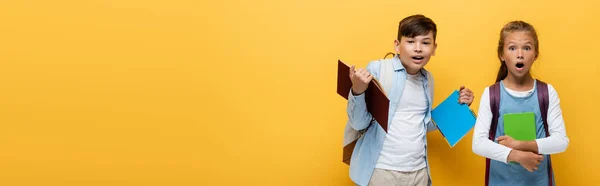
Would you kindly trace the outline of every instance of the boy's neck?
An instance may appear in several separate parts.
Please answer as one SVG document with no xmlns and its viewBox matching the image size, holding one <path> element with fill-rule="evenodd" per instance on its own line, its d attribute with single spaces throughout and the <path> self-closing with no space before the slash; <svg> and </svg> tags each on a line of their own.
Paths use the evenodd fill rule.
<svg viewBox="0 0 600 186">
<path fill-rule="evenodd" d="M 420 69 L 415 69 L 417 70 L 405 68 L 407 73 L 407 74 L 411 75 L 415 75 L 419 73 L 420 71 Z"/>
<path fill-rule="evenodd" d="M 517 78 L 509 74 L 505 79 L 504 81 L 504 85 L 509 89 L 517 91 L 524 91 L 531 90 L 534 86 L 534 80 L 529 73 L 521 78 Z"/>
</svg>

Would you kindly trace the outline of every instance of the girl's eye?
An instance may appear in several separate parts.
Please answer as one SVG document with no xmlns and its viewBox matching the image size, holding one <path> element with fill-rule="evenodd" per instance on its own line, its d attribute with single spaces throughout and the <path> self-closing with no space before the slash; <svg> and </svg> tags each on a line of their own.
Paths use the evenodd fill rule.
<svg viewBox="0 0 600 186">
<path fill-rule="evenodd" d="M 516 50 L 516 48 L 511 46 L 512 47 L 507 48 L 512 51 Z"/>
<path fill-rule="evenodd" d="M 524 49 L 528 51 L 531 50 L 531 47 L 527 46 L 524 48 Z"/>
</svg>

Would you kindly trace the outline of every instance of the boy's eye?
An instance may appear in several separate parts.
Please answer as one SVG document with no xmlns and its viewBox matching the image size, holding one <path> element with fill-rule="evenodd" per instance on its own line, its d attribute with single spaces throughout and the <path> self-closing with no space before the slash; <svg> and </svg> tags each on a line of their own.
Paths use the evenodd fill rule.
<svg viewBox="0 0 600 186">
<path fill-rule="evenodd" d="M 414 41 L 410 40 L 406 41 L 409 43 L 414 43 Z"/>
<path fill-rule="evenodd" d="M 429 42 L 423 42 L 424 45 L 429 45 L 431 43 Z"/>
</svg>

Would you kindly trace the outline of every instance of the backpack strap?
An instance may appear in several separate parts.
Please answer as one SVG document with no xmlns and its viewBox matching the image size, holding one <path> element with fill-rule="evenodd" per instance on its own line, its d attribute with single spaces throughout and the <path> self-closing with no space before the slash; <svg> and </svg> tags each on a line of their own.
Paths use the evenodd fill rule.
<svg viewBox="0 0 600 186">
<path fill-rule="evenodd" d="M 547 118 L 549 106 L 549 99 L 548 86 L 545 82 L 538 80 L 536 80 L 536 86 L 539 104 L 546 136 L 546 138 L 550 136 Z M 553 181 L 552 166 L 551 162 L 550 155 L 548 155 L 548 170 L 549 186 L 553 186 Z"/>
<path fill-rule="evenodd" d="M 489 140 L 494 141 L 495 136 L 498 122 L 499 114 L 500 92 L 500 86 L 499 82 L 498 82 L 493 85 L 489 87 L 490 109 L 492 112 L 492 118 L 491 125 L 489 131 Z M 485 182 L 485 186 L 488 186 L 489 182 L 490 164 L 491 160 L 488 158 L 486 158 L 486 167 Z"/>
<path fill-rule="evenodd" d="M 389 96 L 390 91 L 393 84 L 393 77 L 394 75 L 393 60 L 389 60 L 383 59 L 381 60 L 380 61 L 380 67 L 379 76 L 377 79 L 381 84 L 383 87 L 386 96 Z"/>
<path fill-rule="evenodd" d="M 540 108 L 541 113 L 543 121 L 544 128 L 546 129 L 546 137 L 550 136 L 548 128 L 547 113 L 548 115 L 549 99 L 548 86 L 546 83 L 539 80 L 536 80 L 536 86 Z"/>
</svg>

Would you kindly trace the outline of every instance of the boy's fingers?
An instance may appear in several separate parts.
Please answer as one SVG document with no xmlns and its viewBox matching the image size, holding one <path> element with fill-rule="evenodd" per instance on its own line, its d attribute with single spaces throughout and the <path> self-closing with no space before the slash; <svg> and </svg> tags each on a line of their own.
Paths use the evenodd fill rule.
<svg viewBox="0 0 600 186">
<path fill-rule="evenodd" d="M 361 77 L 365 78 L 365 80 L 368 76 L 368 72 L 365 70 L 364 69 L 361 73 Z"/>
<path fill-rule="evenodd" d="M 361 69 L 360 75 L 362 76 L 360 77 L 366 77 L 367 73 L 366 75 L 367 71 L 365 69 Z"/>
</svg>

